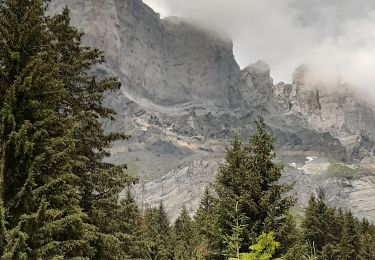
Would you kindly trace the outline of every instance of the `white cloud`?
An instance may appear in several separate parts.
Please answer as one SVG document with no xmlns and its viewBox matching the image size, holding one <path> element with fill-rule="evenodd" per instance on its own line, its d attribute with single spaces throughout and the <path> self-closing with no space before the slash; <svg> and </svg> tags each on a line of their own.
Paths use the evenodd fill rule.
<svg viewBox="0 0 375 260">
<path fill-rule="evenodd" d="M 308 64 L 314 69 L 311 78 L 328 84 L 340 77 L 344 82 L 358 86 L 359 90 L 369 92 L 375 96 L 375 88 L 371 87 L 375 79 L 375 0 L 313 0 L 188 0 L 144 0 L 144 2 L 165 16 L 173 15 L 197 19 L 219 28 L 231 36 L 234 41 L 235 54 L 238 62 L 243 67 L 259 59 L 266 61 L 271 67 L 272 75 L 276 82 L 280 80 L 290 82 L 294 69 L 302 63 Z"/>
</svg>

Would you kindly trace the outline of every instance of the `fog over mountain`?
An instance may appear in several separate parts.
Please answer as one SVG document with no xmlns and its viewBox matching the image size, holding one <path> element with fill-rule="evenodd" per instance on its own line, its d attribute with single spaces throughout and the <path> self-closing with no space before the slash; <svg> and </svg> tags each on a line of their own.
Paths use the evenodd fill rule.
<svg viewBox="0 0 375 260">
<path fill-rule="evenodd" d="M 291 82 L 292 71 L 301 64 L 309 64 L 311 68 L 309 78 L 312 84 L 321 83 L 325 85 L 336 85 L 337 80 L 347 84 L 354 85 L 360 91 L 370 92 L 373 99 L 375 95 L 375 90 L 372 86 L 375 79 L 375 26 L 375 1 L 369 0 L 349 0 L 345 1 L 335 0 L 330 1 L 318 0 L 314 1 L 304 0 L 234 0 L 230 1 L 224 0 L 143 0 L 163 16 L 181 16 L 201 21 L 210 26 L 214 26 L 226 32 L 234 41 L 234 50 L 237 61 L 243 67 L 257 60 L 263 60 L 271 66 L 271 75 L 276 82 L 281 81 Z"/>
<path fill-rule="evenodd" d="M 211 183 L 233 131 L 239 130 L 245 139 L 254 132 L 254 122 L 258 115 L 262 115 L 268 128 L 277 137 L 276 150 L 279 160 L 285 164 L 282 181 L 296 183 L 293 193 L 298 199 L 298 210 L 305 206 L 311 193 L 323 190 L 330 205 L 352 210 L 355 215 L 375 220 L 375 174 L 375 106 L 359 98 L 348 86 L 352 82 L 358 90 L 371 91 L 372 81 L 374 31 L 371 27 L 372 16 L 367 12 L 374 6 L 370 2 L 346 1 L 346 6 L 339 6 L 337 1 L 323 2 L 281 0 L 275 1 L 234 0 L 230 1 L 212 0 L 183 2 L 178 0 L 147 1 L 162 17 L 140 0 L 55 0 L 50 3 L 51 12 L 60 12 L 67 4 L 71 9 L 72 23 L 85 33 L 84 40 L 87 45 L 101 49 L 106 55 L 107 62 L 97 68 L 96 74 L 117 76 L 122 84 L 122 89 L 108 96 L 105 103 L 117 112 L 116 120 L 102 123 L 106 131 L 125 132 L 133 137 L 128 141 L 115 143 L 112 148 L 110 161 L 116 164 L 128 163 L 130 173 L 140 177 L 140 182 L 135 189 L 136 198 L 141 206 L 157 206 L 162 200 L 171 219 L 175 219 L 183 204 L 193 214 L 207 185 Z M 276 84 L 280 79 L 288 82 Z M 298 66 L 303 63 L 311 66 Z"/>
</svg>

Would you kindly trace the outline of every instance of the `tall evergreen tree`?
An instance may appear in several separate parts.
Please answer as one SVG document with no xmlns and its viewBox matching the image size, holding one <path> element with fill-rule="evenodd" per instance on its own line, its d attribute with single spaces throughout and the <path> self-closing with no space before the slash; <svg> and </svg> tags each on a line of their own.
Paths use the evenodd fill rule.
<svg viewBox="0 0 375 260">
<path fill-rule="evenodd" d="M 359 223 L 359 227 L 360 239 L 359 237 L 360 245 L 360 249 L 358 259 L 363 260 L 371 259 L 375 259 L 375 227 L 374 225 L 369 223 L 369 221 L 364 219 Z"/>
<path fill-rule="evenodd" d="M 50 44 L 51 35 L 47 28 L 43 0 L 23 1 L 7 0 L 0 6 L 0 43 L 2 53 L 0 57 L 2 104 L 1 110 L 2 170 L 2 190 L 6 214 L 7 236 L 5 249 L 3 255 L 3 259 L 15 259 L 19 258 L 38 259 L 80 257 L 90 256 L 92 250 L 88 243 L 91 228 L 84 223 L 85 215 L 79 206 L 78 179 L 74 172 L 80 165 L 79 158 L 74 158 L 74 148 L 77 143 L 71 130 L 74 124 L 72 119 L 64 117 L 60 112 L 67 95 L 59 76 L 59 64 L 55 62 L 56 54 Z"/>
<path fill-rule="evenodd" d="M 142 233 L 143 253 L 143 257 L 147 259 L 165 259 L 165 260 L 173 258 L 173 248 L 171 235 L 171 231 L 168 218 L 164 208 L 163 204 L 161 203 L 158 208 L 149 208 L 145 210 L 144 215 L 142 219 L 142 227 L 141 225 Z"/>
<path fill-rule="evenodd" d="M 141 218 L 138 206 L 131 191 L 130 192 L 130 186 L 127 190 L 126 196 L 120 201 L 121 208 L 118 215 L 113 217 L 118 227 L 115 232 L 120 234 L 120 238 L 123 244 L 122 249 L 126 254 L 126 257 L 130 259 L 137 259 L 142 257 L 141 253 L 143 246 L 143 242 L 141 238 Z"/>
<path fill-rule="evenodd" d="M 162 255 L 164 255 L 168 257 L 171 257 L 173 253 L 172 246 L 171 248 L 172 241 L 171 243 L 172 235 L 172 231 L 169 220 L 168 216 L 164 208 L 164 206 L 162 202 L 161 201 L 157 210 L 157 217 L 158 227 L 159 231 L 158 232 L 160 235 L 161 245 L 163 245 L 163 250 Z"/>
<path fill-rule="evenodd" d="M 180 214 L 178 218 L 176 219 L 173 230 L 174 236 L 173 235 L 174 241 L 174 258 L 172 259 L 179 260 L 187 260 L 196 259 L 197 253 L 197 239 L 195 231 L 193 222 L 186 209 L 185 205 L 184 205 Z"/>
<path fill-rule="evenodd" d="M 100 122 L 113 118 L 114 111 L 103 106 L 103 101 L 108 91 L 117 91 L 121 84 L 115 79 L 104 77 L 98 80 L 94 77 L 95 67 L 105 61 L 103 55 L 99 50 L 82 47 L 82 34 L 70 25 L 69 10 L 65 9 L 62 14 L 51 17 L 48 21 L 48 25 L 54 36 L 53 46 L 55 51 L 59 54 L 59 61 L 62 65 L 60 72 L 66 90 L 71 94 L 63 109 L 63 113 L 68 117 L 72 117 L 76 120 L 75 131 L 75 138 L 80 141 L 76 148 L 77 156 L 81 157 L 84 163 L 82 168 L 77 173 L 81 181 L 80 192 L 82 197 L 80 205 L 88 216 L 90 223 L 96 227 L 96 240 L 94 245 L 97 253 L 95 257 L 99 259 L 122 258 L 121 253 L 118 257 L 113 251 L 121 252 L 122 243 L 116 234 L 117 226 L 116 221 L 121 223 L 122 219 L 114 219 L 112 211 L 121 211 L 121 206 L 118 202 L 118 195 L 125 185 L 132 185 L 136 181 L 126 174 L 125 165 L 116 166 L 105 162 L 105 158 L 110 155 L 107 150 L 113 141 L 129 138 L 123 133 L 105 133 Z"/>
<path fill-rule="evenodd" d="M 276 251 L 277 254 L 285 256 L 282 259 L 289 260 L 299 259 L 301 256 L 306 254 L 308 250 L 308 245 L 304 239 L 302 230 L 297 224 L 294 216 L 289 213 L 285 221 L 280 229 L 278 234 L 280 246 Z M 287 247 L 282 245 L 290 245 Z"/>
<path fill-rule="evenodd" d="M 238 202 L 236 202 L 235 210 L 232 214 L 230 219 L 232 230 L 231 228 L 231 233 L 229 234 L 224 235 L 224 241 L 226 245 L 225 251 L 224 252 L 226 256 L 239 258 L 240 256 L 240 249 L 242 245 L 243 238 L 242 235 L 247 226 L 245 223 L 246 223 L 246 217 L 244 213 L 240 213 L 238 206 Z"/>
<path fill-rule="evenodd" d="M 324 200 L 324 195 L 321 191 L 317 200 L 313 195 L 310 199 L 307 207 L 305 213 L 305 217 L 303 221 L 302 226 L 304 230 L 304 236 L 306 240 L 311 244 L 313 243 L 315 247 L 317 252 L 321 257 L 325 257 L 329 259 L 336 259 L 339 248 L 339 242 L 341 235 L 341 226 L 339 220 L 336 216 L 336 210 L 332 208 L 328 207 Z"/>
<path fill-rule="evenodd" d="M 104 158 L 109 156 L 107 149 L 114 140 L 128 138 L 123 134 L 105 134 L 99 121 L 112 118 L 113 112 L 102 105 L 106 92 L 118 89 L 119 84 L 115 79 L 105 78 L 98 80 L 93 76 L 95 65 L 104 61 L 102 52 L 80 46 L 82 34 L 70 26 L 69 12 L 66 8 L 62 14 L 49 17 L 44 17 L 45 1 L 39 0 L 4 0 L 0 6 L 0 102 L 1 123 L 0 134 L 0 188 L 4 202 L 5 224 L 7 231 L 4 259 L 38 259 L 80 257 L 92 257 L 96 259 L 124 259 L 124 233 L 116 230 L 121 219 L 112 219 L 112 212 L 121 212 L 123 205 L 118 203 L 118 195 L 125 185 L 133 183 L 133 179 L 128 178 L 123 166 L 116 166 L 104 162 Z"/>
<path fill-rule="evenodd" d="M 217 259 L 220 246 L 222 239 L 217 220 L 216 207 L 215 200 L 208 187 L 206 187 L 203 197 L 197 210 L 194 219 L 194 223 L 196 227 L 198 239 L 198 254 L 207 259 Z"/>
<path fill-rule="evenodd" d="M 241 252 L 245 252 L 258 236 L 262 232 L 269 232 L 274 231 L 278 240 L 278 231 L 285 221 L 290 207 L 294 204 L 294 198 L 284 195 L 291 190 L 291 185 L 280 184 L 279 181 L 283 167 L 279 164 L 272 161 L 275 157 L 273 144 L 275 139 L 267 133 L 265 125 L 261 117 L 256 123 L 257 127 L 257 133 L 251 137 L 249 144 L 244 146 L 238 134 L 235 135 L 231 142 L 231 147 L 226 150 L 226 163 L 220 167 L 218 175 L 216 179 L 215 188 L 218 196 L 217 201 L 217 211 L 219 224 L 224 236 L 231 235 L 232 229 L 230 221 L 232 212 L 235 211 L 236 202 L 238 202 L 239 213 L 244 215 L 248 220 L 244 223 L 247 227 L 240 236 L 243 240 Z"/>
<path fill-rule="evenodd" d="M 357 220 L 354 217 L 351 212 L 344 213 L 344 218 L 341 236 L 339 247 L 340 248 L 337 259 L 348 260 L 354 260 L 359 259 L 360 242 L 360 238 L 358 224 Z"/>
</svg>

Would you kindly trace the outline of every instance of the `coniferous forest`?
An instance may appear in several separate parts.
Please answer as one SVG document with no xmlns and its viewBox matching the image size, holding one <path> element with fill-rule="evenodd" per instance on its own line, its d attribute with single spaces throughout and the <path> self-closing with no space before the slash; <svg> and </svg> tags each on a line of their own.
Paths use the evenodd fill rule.
<svg viewBox="0 0 375 260">
<path fill-rule="evenodd" d="M 219 167 L 214 184 L 206 189 L 194 217 L 183 207 L 178 218 L 171 224 L 161 201 L 159 208 L 146 208 L 142 213 L 132 194 L 132 187 L 138 180 L 127 175 L 126 165 L 114 165 L 105 162 L 111 142 L 128 139 L 126 133 L 106 133 L 101 126 L 102 120 L 113 120 L 114 111 L 104 106 L 103 101 L 107 92 L 119 90 L 120 84 L 116 78 L 95 78 L 95 66 L 106 61 L 102 52 L 82 45 L 82 34 L 70 25 L 69 10 L 65 9 L 61 14 L 50 16 L 45 15 L 48 0 L 1 0 L 0 5 L 0 251 L 1 259 L 176 259 L 180 260 L 199 259 L 306 259 L 375 260 L 375 226 L 368 221 L 355 218 L 352 213 L 329 207 L 321 191 L 317 197 L 312 196 L 301 220 L 297 221 L 291 210 L 296 201 L 290 194 L 293 185 L 279 182 L 284 165 L 275 162 L 274 139 L 261 118 L 256 122 L 257 132 L 246 141 L 242 141 L 239 134 L 235 134 L 227 148 L 224 163 Z M 127 192 L 125 197 L 119 201 L 119 193 L 125 188 Z"/>
</svg>

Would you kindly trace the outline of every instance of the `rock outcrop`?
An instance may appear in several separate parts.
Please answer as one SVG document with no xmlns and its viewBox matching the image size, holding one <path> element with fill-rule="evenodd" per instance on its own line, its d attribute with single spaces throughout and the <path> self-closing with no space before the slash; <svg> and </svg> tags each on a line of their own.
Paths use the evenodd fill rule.
<svg viewBox="0 0 375 260">
<path fill-rule="evenodd" d="M 275 86 L 275 95 L 283 109 L 285 113 L 298 115 L 302 121 L 305 121 L 308 127 L 322 133 L 327 132 L 340 141 L 346 147 L 348 158 L 351 159 L 361 160 L 367 156 L 373 156 L 374 144 L 372 140 L 375 140 L 375 111 L 373 106 L 360 98 L 350 87 L 338 82 L 337 85 L 329 86 L 318 84 L 310 85 L 305 78 L 307 67 L 299 67 L 294 74 L 293 84 L 288 84 L 280 83 Z"/>
<path fill-rule="evenodd" d="M 362 101 L 348 90 L 326 91 L 325 86 L 309 86 L 304 79 L 304 67 L 297 70 L 292 84 L 280 83 L 274 86 L 269 67 L 264 62 L 259 61 L 241 70 L 233 57 L 233 41 L 218 33 L 212 32 L 195 22 L 175 17 L 163 19 L 140 0 L 57 0 L 50 3 L 50 13 L 61 11 L 66 4 L 71 8 L 72 23 L 85 33 L 85 44 L 102 49 L 107 57 L 107 63 L 97 68 L 96 73 L 117 76 L 123 84 L 121 91 L 109 95 L 105 101 L 118 112 L 115 122 L 102 122 L 107 131 L 125 131 L 133 136 L 129 142 L 120 142 L 113 144 L 111 162 L 129 164 L 129 173 L 138 175 L 141 181 L 136 190 L 136 195 L 142 207 L 155 206 L 163 201 L 170 216 L 174 218 L 184 203 L 193 212 L 206 185 L 210 183 L 218 164 L 222 161 L 224 148 L 232 132 L 237 128 L 245 138 L 254 132 L 254 121 L 258 115 L 263 115 L 269 129 L 277 138 L 279 159 L 287 164 L 282 181 L 296 181 L 295 193 L 302 208 L 309 195 L 319 187 L 327 191 L 327 200 L 333 204 L 345 208 L 351 208 L 355 214 L 375 219 L 375 208 L 372 203 L 375 187 L 373 172 L 375 167 L 372 163 L 375 134 L 375 115 L 373 107 Z"/>
</svg>

